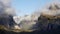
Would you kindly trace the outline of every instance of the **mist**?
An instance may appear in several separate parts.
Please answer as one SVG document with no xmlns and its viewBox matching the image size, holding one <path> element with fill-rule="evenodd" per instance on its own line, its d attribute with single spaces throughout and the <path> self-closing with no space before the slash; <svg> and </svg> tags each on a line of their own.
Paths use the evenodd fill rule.
<svg viewBox="0 0 60 34">
<path fill-rule="evenodd" d="M 52 2 L 45 5 L 45 7 L 41 10 L 41 14 L 46 15 L 51 15 L 55 16 L 60 15 L 60 4 L 59 0 L 58 1 L 56 0 Z"/>
<path fill-rule="evenodd" d="M 12 15 L 12 16 L 16 15 L 15 10 L 15 9 L 11 7 L 11 0 L 0 0 L 0 15 Z"/>
</svg>

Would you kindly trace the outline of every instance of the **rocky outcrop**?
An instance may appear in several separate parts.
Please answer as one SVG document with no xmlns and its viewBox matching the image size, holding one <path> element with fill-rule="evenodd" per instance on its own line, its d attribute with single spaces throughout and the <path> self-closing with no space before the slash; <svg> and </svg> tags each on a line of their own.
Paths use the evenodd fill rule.
<svg viewBox="0 0 60 34">
<path fill-rule="evenodd" d="M 43 11 L 38 19 L 38 23 L 40 27 L 40 31 L 41 29 L 46 30 L 60 30 L 59 27 L 60 29 L 60 9 L 59 5 L 55 4 L 53 4 L 49 6 L 47 10 L 49 11 Z"/>
<path fill-rule="evenodd" d="M 11 15 L 7 16 L 0 16 L 0 29 L 1 27 L 3 28 L 12 29 L 12 26 L 13 28 L 15 24 L 16 24 L 13 19 L 13 16 L 9 16 Z M 2 27 L 2 26 L 3 26 L 4 27 Z"/>
<path fill-rule="evenodd" d="M 38 19 L 38 23 L 39 23 L 41 29 L 46 29 L 44 30 L 49 29 L 54 29 L 58 28 L 59 25 L 60 27 L 60 17 L 56 16 L 49 16 L 51 17 L 41 15 Z"/>
</svg>

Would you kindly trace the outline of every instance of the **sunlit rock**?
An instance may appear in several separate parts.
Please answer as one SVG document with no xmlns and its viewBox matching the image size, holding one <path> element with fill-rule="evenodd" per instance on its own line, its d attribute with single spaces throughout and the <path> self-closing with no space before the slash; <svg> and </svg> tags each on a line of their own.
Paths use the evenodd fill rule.
<svg viewBox="0 0 60 34">
<path fill-rule="evenodd" d="M 21 29 L 17 24 L 16 26 L 15 24 L 14 29 L 18 29 L 16 30 Z"/>
</svg>

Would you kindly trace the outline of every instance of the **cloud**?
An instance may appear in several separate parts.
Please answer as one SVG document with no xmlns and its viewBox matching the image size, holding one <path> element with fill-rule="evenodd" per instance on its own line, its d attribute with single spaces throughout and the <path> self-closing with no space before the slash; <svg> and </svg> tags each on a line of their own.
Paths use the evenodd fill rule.
<svg viewBox="0 0 60 34">
<path fill-rule="evenodd" d="M 11 0 L 0 0 L 0 15 L 4 14 L 11 15 L 16 15 L 15 12 L 14 8 L 11 7 Z"/>
<path fill-rule="evenodd" d="M 9 6 L 11 2 L 11 0 L 0 0 L 5 6 Z"/>
<path fill-rule="evenodd" d="M 51 15 L 55 16 L 56 15 L 60 15 L 60 2 L 55 0 L 54 2 L 50 3 L 45 7 L 41 10 L 41 13 L 45 15 Z"/>
</svg>

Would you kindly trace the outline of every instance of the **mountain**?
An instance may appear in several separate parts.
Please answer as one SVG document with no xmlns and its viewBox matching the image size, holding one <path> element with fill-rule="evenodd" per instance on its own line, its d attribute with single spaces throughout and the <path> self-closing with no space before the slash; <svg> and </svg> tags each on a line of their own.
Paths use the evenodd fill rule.
<svg viewBox="0 0 60 34">
<path fill-rule="evenodd" d="M 35 12 L 31 17 L 30 15 L 26 15 L 24 17 L 20 17 L 20 16 L 11 16 L 11 15 L 8 16 L 8 15 L 6 16 L 6 15 L 2 15 L 2 16 L 0 16 L 0 25 L 3 25 L 1 26 L 1 29 L 3 28 L 4 29 L 4 28 L 7 28 L 8 30 L 12 30 L 12 31 L 0 30 L 0 33 L 2 34 L 3 32 L 4 34 L 47 34 L 48 33 L 48 34 L 54 34 L 55 33 L 55 34 L 59 34 L 60 33 L 60 7 L 59 7 L 60 5 L 57 5 L 57 4 L 53 4 L 48 7 L 47 10 L 45 10 L 43 9 L 43 11 L 41 12 L 41 14 L 36 14 Z M 22 30 L 22 32 L 20 32 Z M 39 15 L 40 15 L 40 16 Z M 38 16 L 39 16 L 39 17 Z M 18 32 L 19 31 L 19 32 Z"/>
<path fill-rule="evenodd" d="M 0 17 L 0 27 L 10 29 L 12 29 L 12 26 L 13 28 L 15 24 L 16 24 L 13 19 L 13 16 L 9 15 L 10 16 L 6 15 L 5 16 L 3 15 L 1 16 Z M 2 27 L 2 26 L 3 26 L 4 27 Z"/>
<path fill-rule="evenodd" d="M 38 21 L 34 26 L 32 29 L 32 30 L 35 29 L 39 29 L 31 32 L 26 31 L 28 32 L 22 31 L 24 32 L 16 32 L 12 31 L 0 30 L 0 33 L 3 34 L 3 33 L 6 34 L 48 34 L 46 33 L 50 34 L 54 34 L 54 33 L 58 34 L 60 31 L 60 17 L 58 16 L 53 16 L 49 15 L 51 17 L 48 17 L 48 15 L 44 15 L 40 15 L 38 19 Z M 37 26 L 39 27 L 34 27 Z M 23 24 L 24 24 L 24 23 L 23 22 Z M 26 23 L 26 25 L 27 25 L 27 24 Z"/>
<path fill-rule="evenodd" d="M 27 31 L 33 31 L 33 29 L 32 29 L 36 23 L 38 18 L 36 17 L 38 16 L 32 15 L 33 16 L 28 15 L 26 16 L 21 17 L 19 16 L 14 16 L 13 18 L 15 22 L 19 27 L 20 28 L 22 29 L 20 30 Z"/>
<path fill-rule="evenodd" d="M 60 31 L 60 7 L 59 7 L 60 5 L 57 5 L 57 4 L 53 4 L 48 7 L 48 9 L 45 11 L 42 12 L 41 15 L 38 17 L 38 22 L 37 23 L 39 25 L 40 28 L 39 28 L 40 30 L 44 30 L 44 31 L 54 31 L 55 30 L 55 32 Z M 47 11 L 48 10 L 48 11 Z"/>
</svg>

